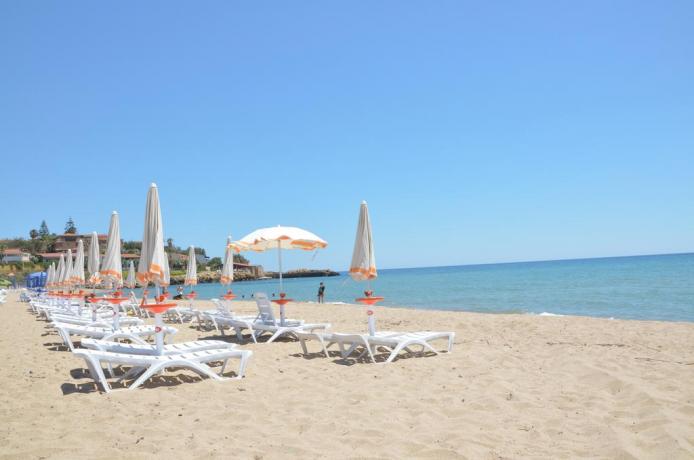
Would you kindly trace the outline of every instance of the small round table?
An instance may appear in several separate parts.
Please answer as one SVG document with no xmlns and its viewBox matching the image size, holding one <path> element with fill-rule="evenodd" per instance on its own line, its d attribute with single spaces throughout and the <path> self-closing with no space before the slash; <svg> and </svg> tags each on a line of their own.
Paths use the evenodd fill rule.
<svg viewBox="0 0 694 460">
<path fill-rule="evenodd" d="M 273 302 L 277 304 L 280 305 L 280 324 L 281 326 L 285 326 L 285 305 L 288 303 L 293 301 L 294 300 L 289 298 L 283 297 L 278 298 L 280 299 L 272 299 L 272 303 Z"/>
</svg>

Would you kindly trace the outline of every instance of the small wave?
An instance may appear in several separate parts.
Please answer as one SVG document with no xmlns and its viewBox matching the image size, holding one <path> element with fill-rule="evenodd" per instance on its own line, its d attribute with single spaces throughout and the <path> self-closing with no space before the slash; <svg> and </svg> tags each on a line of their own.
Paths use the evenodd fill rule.
<svg viewBox="0 0 694 460">
<path fill-rule="evenodd" d="M 536 316 L 553 316 L 560 317 L 565 316 L 567 315 L 558 314 L 547 312 L 543 312 L 541 313 L 540 313 Z"/>
</svg>

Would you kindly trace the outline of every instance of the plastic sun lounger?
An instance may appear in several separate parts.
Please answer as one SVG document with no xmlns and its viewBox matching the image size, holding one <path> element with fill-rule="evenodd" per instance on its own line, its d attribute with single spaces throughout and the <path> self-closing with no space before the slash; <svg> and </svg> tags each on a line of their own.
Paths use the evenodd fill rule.
<svg viewBox="0 0 694 460">
<path fill-rule="evenodd" d="M 382 331 L 373 336 L 366 334 L 353 334 L 302 332 L 296 334 L 300 342 L 304 354 L 308 354 L 306 342 L 310 340 L 316 340 L 320 342 L 323 353 L 328 357 L 328 348 L 335 344 L 339 347 L 341 356 L 345 358 L 360 348 L 362 351 L 358 358 L 368 355 L 371 361 L 377 363 L 374 354 L 380 348 L 384 348 L 388 351 L 389 355 L 384 364 L 392 362 L 403 351 L 413 353 L 410 347 L 420 346 L 422 353 L 427 350 L 439 355 L 439 352 L 429 343 L 435 340 L 446 339 L 447 343 L 446 351 L 451 353 L 455 336 L 455 332 L 434 332 L 430 331 L 412 332 L 394 332 Z"/>
<path fill-rule="evenodd" d="M 283 325 L 275 318 L 272 306 L 266 294 L 262 293 L 255 293 L 255 297 L 259 313 L 255 320 L 251 321 L 239 318 L 216 318 L 217 323 L 230 326 L 234 328 L 239 339 L 242 337 L 241 333 L 243 329 L 248 329 L 254 342 L 257 343 L 257 338 L 266 333 L 272 334 L 266 343 L 271 343 L 283 335 L 287 335 L 296 337 L 298 332 L 312 332 L 318 330 L 324 330 L 330 327 L 330 323 L 322 323 L 308 324 L 301 320 L 286 319 Z"/>
<path fill-rule="evenodd" d="M 62 323 L 52 323 L 52 327 L 55 328 L 65 344 L 70 350 L 74 352 L 75 348 L 71 339 L 71 335 L 107 340 L 128 339 L 135 343 L 146 344 L 142 337 L 150 337 L 156 334 L 156 326 L 147 325 L 133 326 L 120 328 L 115 330 L 109 327 L 96 327 L 84 326 Z M 174 328 L 170 327 L 163 327 L 162 332 L 166 335 L 173 335 L 178 331 Z"/>
<path fill-rule="evenodd" d="M 130 369 L 117 381 L 125 381 L 140 376 L 126 389 L 133 390 L 140 386 L 151 377 L 168 369 L 175 368 L 184 368 L 189 369 L 204 377 L 206 376 L 215 380 L 229 380 L 233 378 L 222 376 L 228 360 L 232 358 L 240 358 L 240 365 L 235 380 L 243 377 L 249 359 L 252 355 L 252 351 L 224 348 L 158 356 L 119 353 L 97 350 L 80 349 L 74 351 L 74 355 L 84 358 L 91 376 L 104 392 L 113 391 L 107 380 L 102 368 L 102 362 L 110 367 L 119 365 L 130 366 Z M 222 361 L 222 367 L 218 376 L 206 363 Z"/>
<path fill-rule="evenodd" d="M 199 325 L 200 327 L 204 323 L 211 325 L 217 331 L 224 335 L 224 326 L 234 327 L 235 323 L 237 326 L 237 336 L 240 341 L 242 338 L 240 331 L 258 319 L 258 315 L 237 315 L 218 299 L 210 299 L 215 305 L 217 309 L 207 310 L 197 310 L 196 313 Z"/>
<path fill-rule="evenodd" d="M 54 322 L 72 324 L 76 325 L 95 326 L 110 327 L 113 323 L 113 315 L 107 316 L 97 316 L 96 322 L 91 317 L 85 317 L 57 314 L 53 314 L 50 319 Z M 127 326 L 142 325 L 144 321 L 139 318 L 129 317 L 121 317 L 119 320 L 119 326 Z"/>
<path fill-rule="evenodd" d="M 119 353 L 142 355 L 157 355 L 157 351 L 156 346 L 151 344 L 125 343 L 86 338 L 81 341 L 83 347 L 89 349 Z M 239 345 L 219 340 L 200 340 L 194 341 L 182 342 L 164 345 L 162 351 L 162 355 L 171 355 L 213 349 L 234 349 Z"/>
</svg>

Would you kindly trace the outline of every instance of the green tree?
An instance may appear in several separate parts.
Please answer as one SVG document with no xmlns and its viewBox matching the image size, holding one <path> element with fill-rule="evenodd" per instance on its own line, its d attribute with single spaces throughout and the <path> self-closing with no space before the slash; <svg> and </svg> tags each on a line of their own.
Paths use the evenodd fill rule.
<svg viewBox="0 0 694 460">
<path fill-rule="evenodd" d="M 29 234 L 31 239 L 34 240 L 39 236 L 39 232 L 37 230 L 33 229 L 29 232 Z"/>
<path fill-rule="evenodd" d="M 233 260 L 235 263 L 250 264 L 249 260 L 244 257 L 243 255 L 239 254 L 234 254 L 233 256 Z"/>
<path fill-rule="evenodd" d="M 209 269 L 216 270 L 221 269 L 223 265 L 223 263 L 220 257 L 214 257 L 209 260 L 209 261 L 207 265 Z"/>
<path fill-rule="evenodd" d="M 44 238 L 50 235 L 50 233 L 47 225 L 45 220 L 44 219 L 41 223 L 39 230 L 39 235 L 42 237 L 40 238 Z"/>
<path fill-rule="evenodd" d="M 68 234 L 75 234 L 77 233 L 77 229 L 73 220 L 70 216 L 67 222 L 66 221 L 65 229 L 65 233 Z"/>
</svg>

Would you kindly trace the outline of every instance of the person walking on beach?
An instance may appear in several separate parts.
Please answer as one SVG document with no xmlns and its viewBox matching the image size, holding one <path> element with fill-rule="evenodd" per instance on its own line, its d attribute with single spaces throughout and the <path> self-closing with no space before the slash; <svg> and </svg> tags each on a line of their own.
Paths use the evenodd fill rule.
<svg viewBox="0 0 694 460">
<path fill-rule="evenodd" d="M 318 293 L 317 298 L 318 296 L 318 303 L 324 303 L 324 299 L 325 287 L 323 282 L 321 282 L 319 286 Z"/>
</svg>

